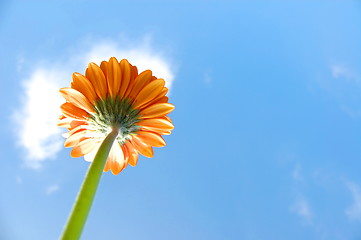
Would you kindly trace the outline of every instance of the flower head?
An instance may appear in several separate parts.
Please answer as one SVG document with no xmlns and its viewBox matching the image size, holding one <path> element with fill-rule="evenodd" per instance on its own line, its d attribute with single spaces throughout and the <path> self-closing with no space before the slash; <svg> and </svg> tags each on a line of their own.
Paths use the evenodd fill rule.
<svg viewBox="0 0 361 240">
<path fill-rule="evenodd" d="M 85 76 L 79 73 L 73 73 L 71 87 L 61 88 L 60 92 L 66 101 L 61 107 L 62 114 L 58 125 L 66 128 L 70 131 L 66 134 L 65 147 L 73 147 L 71 157 L 83 157 L 88 161 L 92 161 L 101 143 L 108 133 L 114 129 L 118 129 L 118 136 L 114 142 L 103 170 L 117 174 L 125 168 L 128 163 L 134 167 L 137 163 L 139 153 L 149 158 L 153 156 L 153 147 L 162 147 L 166 144 L 161 135 L 169 135 L 174 128 L 171 119 L 166 115 L 175 109 L 173 105 L 169 103 L 166 95 L 168 90 L 165 86 L 165 81 L 152 76 L 152 72 L 148 69 L 139 74 L 136 66 L 132 66 L 126 59 L 119 61 L 113 57 L 108 61 L 103 61 L 100 66 L 94 63 L 89 63 Z"/>
</svg>

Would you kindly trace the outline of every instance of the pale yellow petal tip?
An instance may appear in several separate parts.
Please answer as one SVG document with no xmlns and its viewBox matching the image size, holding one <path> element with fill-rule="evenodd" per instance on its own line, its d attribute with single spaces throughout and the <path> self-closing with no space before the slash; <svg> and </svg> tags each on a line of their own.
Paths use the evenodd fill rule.
<svg viewBox="0 0 361 240">
<path fill-rule="evenodd" d="M 111 56 L 108 62 L 113 61 L 117 62 L 118 63 L 119 63 L 116 57 L 113 56 L 112 58 Z"/>
<path fill-rule="evenodd" d="M 71 75 L 74 76 L 76 77 L 77 76 L 81 76 L 83 75 L 77 72 L 75 72 Z"/>
<path fill-rule="evenodd" d="M 59 91 L 61 94 L 67 94 L 66 90 L 70 88 L 68 87 L 63 87 L 65 88 L 60 88 Z"/>
</svg>

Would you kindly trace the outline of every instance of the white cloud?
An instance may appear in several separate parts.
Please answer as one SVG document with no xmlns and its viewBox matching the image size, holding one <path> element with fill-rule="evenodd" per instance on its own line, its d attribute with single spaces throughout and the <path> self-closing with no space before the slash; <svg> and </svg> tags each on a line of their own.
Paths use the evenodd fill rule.
<svg viewBox="0 0 361 240">
<path fill-rule="evenodd" d="M 28 78 L 24 79 L 24 92 L 22 97 L 23 105 L 19 111 L 15 112 L 16 130 L 19 144 L 26 149 L 27 156 L 24 160 L 26 166 L 36 169 L 41 167 L 42 161 L 53 156 L 60 150 L 62 145 L 61 138 L 61 131 L 56 124 L 60 113 L 59 106 L 63 101 L 57 92 L 61 85 L 67 77 L 65 73 L 56 69 L 37 68 Z"/>
<path fill-rule="evenodd" d="M 351 193 L 353 197 L 353 203 L 350 207 L 345 210 L 345 214 L 352 220 L 361 220 L 361 191 L 360 187 L 356 184 L 351 182 L 347 182 L 347 187 Z"/>
<path fill-rule="evenodd" d="M 63 139 L 61 137 L 62 130 L 56 124 L 60 115 L 60 104 L 65 101 L 60 97 L 58 90 L 62 87 L 70 86 L 71 74 L 74 72 L 84 73 L 87 64 L 92 61 L 98 64 L 103 60 L 108 60 L 111 56 L 115 56 L 120 60 L 124 58 L 128 59 L 130 63 L 137 66 L 140 72 L 147 69 L 153 70 L 153 75 L 166 80 L 166 87 L 171 88 L 173 82 L 174 76 L 173 70 L 168 59 L 161 55 L 160 51 L 151 48 L 147 38 L 143 43 L 136 46 L 127 47 L 124 43 L 121 46 L 113 42 L 103 41 L 89 47 L 87 51 L 80 52 L 75 52 L 66 58 L 70 61 L 48 63 L 35 68 L 27 77 L 23 79 L 22 106 L 14 114 L 14 119 L 16 123 L 16 134 L 19 145 L 25 149 L 26 153 L 24 160 L 25 166 L 35 169 L 41 168 L 44 161 L 55 157 L 62 148 Z M 25 62 L 22 59 L 18 61 Z"/>
<path fill-rule="evenodd" d="M 309 203 L 304 196 L 300 188 L 303 184 L 301 183 L 305 183 L 305 179 L 302 173 L 302 165 L 298 162 L 291 173 L 292 178 L 294 185 L 294 189 L 296 192 L 296 198 L 292 205 L 291 203 L 290 211 L 295 214 L 302 218 L 306 223 L 311 224 L 312 222 L 313 213 L 312 212 Z"/>
<path fill-rule="evenodd" d="M 54 185 L 49 186 L 46 190 L 46 195 L 50 195 L 59 190 L 60 189 L 59 185 L 54 184 Z"/>
<path fill-rule="evenodd" d="M 299 164 L 297 164 L 292 173 L 292 178 L 296 181 L 302 181 L 303 179 L 303 177 L 301 173 L 301 165 Z"/>
<path fill-rule="evenodd" d="M 348 115 L 353 118 L 357 118 L 361 116 L 361 76 L 356 67 L 355 67 L 350 64 L 333 63 L 329 65 L 329 75 L 322 77 L 318 79 L 318 83 L 321 89 L 331 97 L 342 111 Z"/>
<path fill-rule="evenodd" d="M 353 72 L 352 74 L 351 70 L 343 65 L 338 64 L 334 64 L 329 68 L 331 68 L 331 72 L 333 77 L 336 78 L 352 78 L 353 76 Z"/>
<path fill-rule="evenodd" d="M 361 90 L 361 81 L 360 74 L 351 67 L 343 64 L 331 64 L 329 67 L 332 78 L 326 78 L 322 81 L 320 81 L 321 86 L 326 90 L 339 98 L 349 94 L 356 89 Z"/>
<path fill-rule="evenodd" d="M 295 213 L 299 216 L 301 217 L 308 222 L 310 222 L 312 218 L 312 212 L 308 203 L 305 199 L 301 198 L 298 198 L 295 203 L 291 206 L 291 211 Z"/>
</svg>

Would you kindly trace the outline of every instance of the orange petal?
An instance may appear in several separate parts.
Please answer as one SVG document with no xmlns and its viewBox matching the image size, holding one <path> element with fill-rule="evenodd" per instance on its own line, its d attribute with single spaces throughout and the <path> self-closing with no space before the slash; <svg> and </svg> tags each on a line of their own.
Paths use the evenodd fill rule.
<svg viewBox="0 0 361 240">
<path fill-rule="evenodd" d="M 97 95 L 100 99 L 105 99 L 106 97 L 107 91 L 107 87 L 106 78 L 102 70 L 97 64 L 93 63 L 89 63 L 88 67 L 86 70 L 86 77 L 89 79 L 92 84 Z"/>
<path fill-rule="evenodd" d="M 69 131 L 81 125 L 88 125 L 88 123 L 89 122 L 85 121 L 74 120 L 70 122 L 70 126 Z"/>
<path fill-rule="evenodd" d="M 61 87 L 60 92 L 65 99 L 69 102 L 82 109 L 90 113 L 94 112 L 94 110 L 90 102 L 89 101 L 83 94 L 76 90 L 71 88 L 62 88 Z"/>
<path fill-rule="evenodd" d="M 107 61 L 102 61 L 100 65 L 100 67 L 106 79 L 107 79 L 107 75 L 108 75 L 107 71 L 107 67 L 108 63 Z"/>
<path fill-rule="evenodd" d="M 160 131 L 159 130 L 155 131 L 155 132 L 161 135 L 170 135 L 171 133 L 171 131 Z"/>
<path fill-rule="evenodd" d="M 139 93 L 136 97 L 135 99 L 135 103 L 134 108 L 137 109 L 143 107 L 141 106 L 149 102 L 155 98 L 160 94 L 162 89 L 163 89 L 165 82 L 163 79 L 158 79 L 153 81 L 152 81 L 145 86 Z"/>
<path fill-rule="evenodd" d="M 168 90 L 165 86 L 162 90 L 157 96 L 147 103 L 141 106 L 140 109 L 142 109 L 146 108 L 151 105 L 156 104 L 154 103 L 168 102 L 168 97 L 165 96 L 168 91 Z M 164 101 L 165 100 L 167 101 Z"/>
<path fill-rule="evenodd" d="M 66 128 L 70 128 L 71 126 L 70 124 L 73 119 L 66 117 L 67 118 L 63 118 L 58 121 L 57 126 Z"/>
<path fill-rule="evenodd" d="M 131 74 L 130 81 L 128 85 L 127 89 L 124 95 L 124 97 L 128 97 L 131 91 L 134 84 L 135 80 L 138 75 L 138 70 L 136 66 L 132 66 L 130 63 L 131 69 Z"/>
<path fill-rule="evenodd" d="M 70 130 L 69 131 L 67 134 L 69 136 L 80 130 L 88 129 L 86 128 L 89 126 L 85 125 L 80 125 L 76 127 L 75 127 Z"/>
<path fill-rule="evenodd" d="M 153 104 L 162 103 L 168 103 L 168 97 L 166 96 L 164 96 L 160 98 L 153 102 Z"/>
<path fill-rule="evenodd" d="M 169 88 L 165 87 L 162 89 L 162 94 L 163 92 L 165 96 L 168 92 L 168 89 Z"/>
<path fill-rule="evenodd" d="M 170 119 L 168 116 L 164 116 L 161 118 L 163 118 L 172 123 L 171 117 Z"/>
<path fill-rule="evenodd" d="M 149 82 L 151 81 L 152 75 L 152 71 L 148 70 L 146 70 L 139 74 L 137 78 L 134 81 L 131 87 L 132 88 L 129 95 L 130 98 L 134 99 L 145 85 Z"/>
<path fill-rule="evenodd" d="M 88 112 L 87 112 L 82 109 L 77 107 L 71 103 L 67 102 L 63 104 L 62 104 L 60 108 L 64 115 L 70 118 L 79 119 L 84 120 L 88 118 L 89 116 Z"/>
<path fill-rule="evenodd" d="M 132 158 L 133 155 L 130 153 L 128 151 L 127 147 L 123 144 L 121 147 L 122 150 L 124 154 L 124 158 L 127 165 L 129 163 L 129 159 Z M 126 166 L 125 164 L 125 166 L 124 169 Z"/>
<path fill-rule="evenodd" d="M 150 106 L 140 111 L 139 115 L 141 115 L 140 119 L 148 118 L 152 118 L 161 117 L 173 111 L 175 106 L 169 103 L 159 103 Z"/>
<path fill-rule="evenodd" d="M 133 135 L 131 141 L 132 144 L 137 151 L 144 156 L 149 158 L 153 157 L 153 151 L 152 147 L 143 142 L 137 136 Z"/>
<path fill-rule="evenodd" d="M 167 144 L 166 143 L 163 138 L 159 135 L 155 133 L 151 132 L 143 131 L 139 131 L 137 137 L 143 142 L 150 146 L 159 147 L 163 147 Z"/>
<path fill-rule="evenodd" d="M 79 143 L 82 138 L 84 138 L 84 137 L 86 133 L 86 129 L 79 129 L 73 133 L 66 139 L 64 143 L 64 147 L 73 147 Z"/>
<path fill-rule="evenodd" d="M 79 73 L 73 73 L 72 77 L 73 81 L 71 84 L 71 87 L 80 92 L 88 99 L 90 103 L 94 103 L 97 98 L 96 92 L 95 92 L 92 84 L 86 77 Z"/>
<path fill-rule="evenodd" d="M 138 161 L 138 154 L 136 150 L 135 150 L 133 146 L 130 142 L 131 141 L 126 141 L 126 143 L 122 146 L 127 149 L 128 157 L 128 163 L 132 166 L 136 166 L 136 165 Z"/>
<path fill-rule="evenodd" d="M 107 65 L 107 81 L 108 85 L 109 93 L 111 97 L 115 97 L 118 93 L 120 88 L 121 82 L 121 75 L 119 63 L 115 57 L 111 57 L 108 64 Z"/>
<path fill-rule="evenodd" d="M 111 168 L 111 162 L 108 158 L 107 160 L 103 170 L 104 172 L 108 172 Z"/>
<path fill-rule="evenodd" d="M 125 94 L 129 84 L 131 77 L 131 66 L 129 63 L 126 59 L 122 59 L 119 64 L 119 66 L 121 70 L 122 78 L 122 82 L 120 88 L 119 94 L 121 97 L 125 97 Z"/>
<path fill-rule="evenodd" d="M 132 66 L 130 63 L 131 69 L 131 81 L 135 80 L 135 79 L 138 75 L 138 70 L 136 66 Z"/>
<path fill-rule="evenodd" d="M 149 119 L 145 119 L 141 121 L 136 125 L 138 125 L 142 127 L 149 127 L 161 130 L 172 130 L 174 129 L 174 125 L 170 122 L 163 118 L 151 118 Z"/>
<path fill-rule="evenodd" d="M 159 135 L 169 135 L 171 134 L 171 130 L 163 130 L 151 127 L 142 127 L 141 130 L 151 132 L 153 132 Z"/>
<path fill-rule="evenodd" d="M 129 155 L 128 151 L 124 145 L 124 144 L 120 146 L 123 152 L 124 157 L 125 161 L 128 161 L 129 157 Z"/>
<path fill-rule="evenodd" d="M 111 172 L 115 175 L 119 174 L 126 166 L 127 165 L 127 161 L 125 160 L 123 151 L 118 142 L 116 141 L 115 140 L 109 154 L 107 162 L 108 161 L 110 161 L 110 164 Z"/>
<path fill-rule="evenodd" d="M 97 145 L 98 142 L 92 138 L 82 138 L 79 143 L 72 149 L 71 154 L 72 157 L 80 157 L 85 155 L 92 151 Z"/>
</svg>

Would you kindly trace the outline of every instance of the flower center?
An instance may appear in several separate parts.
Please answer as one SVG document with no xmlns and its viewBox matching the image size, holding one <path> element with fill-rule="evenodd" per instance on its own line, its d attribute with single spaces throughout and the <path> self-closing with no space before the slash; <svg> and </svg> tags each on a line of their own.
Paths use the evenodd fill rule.
<svg viewBox="0 0 361 240">
<path fill-rule="evenodd" d="M 140 126 L 135 124 L 141 120 L 138 119 L 139 109 L 134 109 L 129 99 L 121 99 L 118 95 L 115 99 L 109 96 L 105 99 L 100 99 L 96 101 L 94 107 L 95 113 L 92 114 L 89 119 L 91 124 L 96 130 L 105 135 L 113 128 L 119 128 L 119 133 L 117 139 L 120 144 L 124 144 L 126 140 L 130 140 L 132 134 L 140 130 Z"/>
</svg>

